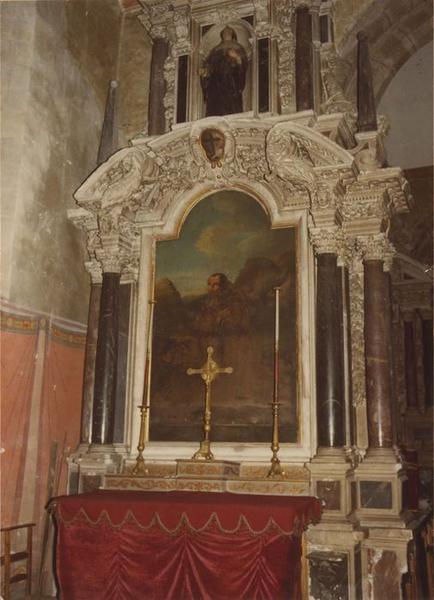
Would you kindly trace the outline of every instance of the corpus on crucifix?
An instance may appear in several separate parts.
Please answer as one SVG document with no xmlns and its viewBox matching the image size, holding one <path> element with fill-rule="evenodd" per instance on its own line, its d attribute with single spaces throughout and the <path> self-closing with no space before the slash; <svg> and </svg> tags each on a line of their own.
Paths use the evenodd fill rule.
<svg viewBox="0 0 434 600">
<path fill-rule="evenodd" d="M 203 367 L 199 369 L 188 368 L 187 373 L 189 375 L 200 374 L 205 383 L 206 388 L 205 399 L 205 407 L 203 423 L 204 425 L 204 439 L 201 441 L 199 450 L 191 457 L 195 460 L 199 459 L 212 460 L 214 457 L 211 451 L 210 446 L 211 416 L 211 385 L 213 381 L 219 374 L 223 373 L 229 374 L 233 373 L 233 367 L 220 368 L 212 357 L 214 350 L 210 345 L 207 349 L 207 360 Z"/>
</svg>

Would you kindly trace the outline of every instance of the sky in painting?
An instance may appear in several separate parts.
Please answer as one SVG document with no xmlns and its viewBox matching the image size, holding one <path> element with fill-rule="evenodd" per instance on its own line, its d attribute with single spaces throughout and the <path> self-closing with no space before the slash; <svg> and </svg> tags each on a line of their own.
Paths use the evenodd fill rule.
<svg viewBox="0 0 434 600">
<path fill-rule="evenodd" d="M 157 242 L 157 279 L 168 278 L 173 282 L 182 296 L 205 293 L 207 280 L 210 274 L 217 272 L 225 273 L 233 282 L 248 258 L 273 255 L 282 252 L 282 248 L 289 242 L 288 230 L 278 229 L 271 231 L 268 217 L 258 202 L 249 196 L 237 191 L 220 191 L 209 196 L 197 204 L 188 215 L 182 227 L 179 239 Z"/>
</svg>

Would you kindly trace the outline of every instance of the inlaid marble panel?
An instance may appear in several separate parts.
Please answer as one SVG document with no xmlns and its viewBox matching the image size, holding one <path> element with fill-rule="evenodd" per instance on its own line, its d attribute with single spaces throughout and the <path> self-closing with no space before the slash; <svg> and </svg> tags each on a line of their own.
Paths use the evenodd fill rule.
<svg viewBox="0 0 434 600">
<path fill-rule="evenodd" d="M 341 492 L 341 485 L 339 481 L 317 481 L 316 487 L 318 496 L 325 504 L 325 510 L 340 510 L 341 506 L 340 498 Z"/>
<path fill-rule="evenodd" d="M 360 481 L 360 500 L 362 508 L 391 509 L 392 507 L 392 488 L 390 482 L 374 481 Z"/>
<path fill-rule="evenodd" d="M 348 556 L 344 553 L 313 552 L 309 555 L 310 571 L 310 598 L 317 600 L 348 600 L 349 596 L 348 589 Z"/>
</svg>

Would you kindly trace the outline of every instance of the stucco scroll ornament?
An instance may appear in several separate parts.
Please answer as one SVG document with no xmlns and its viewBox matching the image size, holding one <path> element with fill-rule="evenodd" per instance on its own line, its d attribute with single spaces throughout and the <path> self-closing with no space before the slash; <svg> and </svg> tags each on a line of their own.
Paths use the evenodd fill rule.
<svg viewBox="0 0 434 600">
<path fill-rule="evenodd" d="M 146 186 L 155 183 L 158 173 L 158 165 L 142 151 L 137 148 L 125 148 L 114 155 L 96 171 L 92 174 L 75 195 L 78 204 L 95 212 L 106 211 L 115 206 L 122 205 L 126 208 L 130 203 L 137 204 L 138 196 L 142 195 Z"/>
<path fill-rule="evenodd" d="M 388 133 L 390 128 L 389 120 L 383 115 L 377 116 L 377 131 L 357 133 L 356 136 L 357 145 L 348 151 L 354 156 L 357 165 L 361 172 L 367 172 L 374 171 L 383 166 L 386 158 L 384 144 L 384 140 Z"/>
<path fill-rule="evenodd" d="M 190 135 L 190 150 L 194 164 L 199 168 L 199 178 L 205 178 L 212 181 L 214 187 L 220 187 L 226 184 L 235 174 L 236 169 L 235 160 L 235 137 L 227 122 L 222 119 L 211 118 L 203 120 L 192 128 Z"/>
<path fill-rule="evenodd" d="M 345 79 L 345 66 L 343 61 L 337 54 L 334 44 L 321 44 L 321 95 L 322 101 L 321 108 L 322 112 L 329 114 L 338 112 L 347 113 L 351 116 L 355 110 L 354 105 L 348 101 L 344 94 L 341 82 Z"/>
<path fill-rule="evenodd" d="M 311 193 L 315 188 L 315 181 L 314 164 L 308 151 L 300 139 L 285 128 L 285 124 L 280 124 L 273 127 L 268 134 L 266 140 L 266 155 L 271 174 L 270 179 L 277 178 L 285 182 L 290 190 L 298 191 L 303 190 L 307 190 Z"/>
</svg>

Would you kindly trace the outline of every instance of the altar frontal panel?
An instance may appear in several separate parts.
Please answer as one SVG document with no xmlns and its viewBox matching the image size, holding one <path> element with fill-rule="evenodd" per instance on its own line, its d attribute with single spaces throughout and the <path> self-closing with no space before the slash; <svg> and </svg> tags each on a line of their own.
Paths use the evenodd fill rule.
<svg viewBox="0 0 434 600">
<path fill-rule="evenodd" d="M 207 359 L 207 347 L 214 347 L 214 358 L 220 367 L 233 367 L 233 373 L 219 375 L 212 384 L 212 441 L 266 443 L 271 441 L 271 405 L 273 390 L 273 358 L 275 303 L 274 287 L 280 286 L 280 438 L 282 442 L 298 442 L 297 403 L 297 231 L 295 227 L 271 229 L 269 218 L 259 203 L 248 195 L 235 191 L 219 191 L 200 201 L 189 213 L 182 227 L 179 239 L 158 241 L 156 254 L 155 311 L 152 362 L 150 429 L 150 441 L 197 441 L 201 439 L 205 388 L 201 376 L 187 376 L 187 369 L 201 367 Z"/>
</svg>

